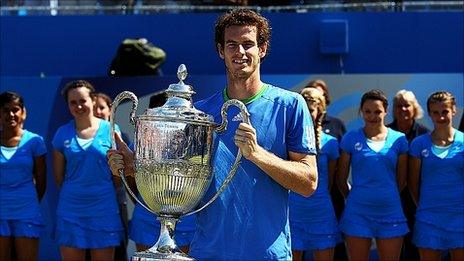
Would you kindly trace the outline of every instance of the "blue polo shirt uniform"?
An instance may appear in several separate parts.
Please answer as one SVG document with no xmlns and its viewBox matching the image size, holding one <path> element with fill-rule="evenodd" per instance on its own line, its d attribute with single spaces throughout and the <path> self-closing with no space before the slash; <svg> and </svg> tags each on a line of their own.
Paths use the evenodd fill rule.
<svg viewBox="0 0 464 261">
<path fill-rule="evenodd" d="M 291 259 L 291 242 L 288 215 L 288 199 L 289 191 L 276 182 L 254 164 L 243 157 L 236 174 L 227 188 L 212 204 L 197 214 L 197 229 L 190 248 L 190 255 L 200 260 L 260 260 L 264 259 L 285 260 Z M 258 144 L 268 151 L 283 159 L 288 159 L 288 151 L 307 154 L 315 154 L 314 131 L 310 115 L 305 102 L 301 95 L 271 85 L 265 84 L 258 94 L 244 102 L 250 114 L 251 125 L 256 129 Z M 238 150 L 233 138 L 236 130 L 241 121 L 239 109 L 231 106 L 227 115 L 229 122 L 227 130 L 216 135 L 214 142 L 213 168 L 214 176 L 212 183 L 204 198 L 205 202 L 212 197 L 223 182 L 233 163 Z M 226 92 L 219 92 L 208 98 L 196 103 L 196 108 L 214 117 L 216 123 L 221 123 L 221 107 L 228 98 Z"/>
</svg>

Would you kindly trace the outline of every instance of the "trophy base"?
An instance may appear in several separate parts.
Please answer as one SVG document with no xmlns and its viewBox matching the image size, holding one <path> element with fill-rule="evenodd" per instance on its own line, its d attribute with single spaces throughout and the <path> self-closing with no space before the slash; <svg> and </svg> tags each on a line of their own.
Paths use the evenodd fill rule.
<svg viewBox="0 0 464 261">
<path fill-rule="evenodd" d="M 142 251 L 140 252 L 135 252 L 134 256 L 130 259 L 133 261 L 164 261 L 168 260 L 179 261 L 195 261 L 195 259 L 189 256 L 182 252 L 165 253 L 157 252 L 146 251 Z"/>
</svg>

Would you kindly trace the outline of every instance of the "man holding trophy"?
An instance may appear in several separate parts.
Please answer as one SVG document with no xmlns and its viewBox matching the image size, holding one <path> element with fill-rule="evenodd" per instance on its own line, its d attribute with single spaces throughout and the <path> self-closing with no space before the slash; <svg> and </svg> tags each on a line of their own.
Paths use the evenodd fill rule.
<svg viewBox="0 0 464 261">
<path fill-rule="evenodd" d="M 224 60 L 227 77 L 227 87 L 221 92 L 216 93 L 204 100 L 195 103 L 196 108 L 213 117 L 215 122 L 220 122 L 222 105 L 229 100 L 236 99 L 244 103 L 249 113 L 249 123 L 241 122 L 244 116 L 235 108 L 229 109 L 228 114 L 229 124 L 224 133 L 215 137 L 213 146 L 214 152 L 212 157 L 214 177 L 203 198 L 205 202 L 219 191 L 219 197 L 207 207 L 197 213 L 196 232 L 190 247 L 189 255 L 199 260 L 260 260 L 264 259 L 283 260 L 291 260 L 290 234 L 288 216 L 288 198 L 289 190 L 307 196 L 311 195 L 316 189 L 317 181 L 316 151 L 312 121 L 304 100 L 300 95 L 262 82 L 260 78 L 260 65 L 269 48 L 271 30 L 267 20 L 253 10 L 235 9 L 221 16 L 215 24 L 215 42 L 220 58 Z M 133 153 L 117 138 L 119 150 L 111 150 L 108 154 L 110 166 L 114 175 L 118 175 L 119 170 L 124 169 L 125 176 L 135 174 Z M 225 190 L 221 191 L 221 185 L 224 181 L 238 151 L 245 157 L 237 168 L 236 173 Z"/>
</svg>

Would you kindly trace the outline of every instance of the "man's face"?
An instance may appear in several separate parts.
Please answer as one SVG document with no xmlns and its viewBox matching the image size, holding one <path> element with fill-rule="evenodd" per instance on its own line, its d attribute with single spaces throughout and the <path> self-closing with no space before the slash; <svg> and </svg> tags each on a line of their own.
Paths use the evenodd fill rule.
<svg viewBox="0 0 464 261">
<path fill-rule="evenodd" d="M 229 75 L 235 78 L 244 79 L 250 77 L 253 73 L 258 72 L 260 62 L 266 53 L 267 45 L 263 45 L 262 47 L 258 47 L 257 40 L 257 28 L 254 26 L 231 26 L 225 29 L 224 38 L 224 47 L 218 46 L 220 56 L 225 62 L 226 69 Z"/>
</svg>

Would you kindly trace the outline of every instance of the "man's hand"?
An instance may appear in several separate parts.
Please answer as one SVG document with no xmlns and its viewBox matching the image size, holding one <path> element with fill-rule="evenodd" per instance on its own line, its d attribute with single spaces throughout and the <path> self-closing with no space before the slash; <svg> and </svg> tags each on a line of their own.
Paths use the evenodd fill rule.
<svg viewBox="0 0 464 261">
<path fill-rule="evenodd" d="M 134 154 L 129 148 L 125 142 L 123 141 L 118 133 L 115 133 L 115 139 L 118 150 L 108 150 L 107 155 L 108 161 L 111 171 L 113 175 L 119 177 L 119 170 L 123 169 L 124 175 L 127 176 L 135 176 L 134 161 Z"/>
<path fill-rule="evenodd" d="M 251 160 L 260 149 L 261 148 L 257 142 L 256 134 L 256 130 L 250 125 L 245 123 L 240 123 L 240 124 L 237 129 L 234 137 L 234 141 L 235 143 L 241 151 L 242 154 L 246 159 Z"/>
</svg>

